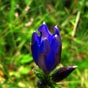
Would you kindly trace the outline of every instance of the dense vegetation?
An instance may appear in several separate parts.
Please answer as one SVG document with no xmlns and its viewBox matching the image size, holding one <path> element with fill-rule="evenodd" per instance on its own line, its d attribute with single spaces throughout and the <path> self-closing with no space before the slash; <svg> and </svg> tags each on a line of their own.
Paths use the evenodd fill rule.
<svg viewBox="0 0 88 88">
<path fill-rule="evenodd" d="M 36 88 L 36 77 L 33 70 L 36 66 L 32 58 L 30 47 L 31 41 L 31 36 L 33 32 L 33 31 L 37 31 L 38 27 L 45 21 L 51 32 L 55 25 L 58 25 L 61 35 L 63 47 L 61 64 L 59 65 L 66 66 L 73 65 L 77 65 L 78 67 L 71 75 L 64 80 L 58 83 L 61 87 L 62 88 L 88 88 L 88 1 L 86 0 L 0 0 L 0 88 Z"/>
</svg>

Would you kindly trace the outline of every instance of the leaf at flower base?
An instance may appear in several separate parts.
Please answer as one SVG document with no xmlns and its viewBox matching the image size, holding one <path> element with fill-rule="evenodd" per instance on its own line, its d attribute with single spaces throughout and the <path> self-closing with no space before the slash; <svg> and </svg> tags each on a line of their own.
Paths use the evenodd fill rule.
<svg viewBox="0 0 88 88">
<path fill-rule="evenodd" d="M 40 79 L 43 80 L 45 79 L 43 71 L 39 68 L 36 68 L 35 71 L 36 76 Z"/>
<path fill-rule="evenodd" d="M 68 67 L 63 67 L 61 68 L 52 75 L 52 80 L 56 82 L 58 82 L 62 80 L 68 76 L 77 66 L 66 66 Z"/>
</svg>

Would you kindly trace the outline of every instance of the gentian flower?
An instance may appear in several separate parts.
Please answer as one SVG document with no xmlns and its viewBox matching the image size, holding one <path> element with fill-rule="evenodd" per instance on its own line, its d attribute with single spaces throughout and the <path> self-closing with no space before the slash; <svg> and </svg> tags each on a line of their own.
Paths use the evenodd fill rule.
<svg viewBox="0 0 88 88">
<path fill-rule="evenodd" d="M 52 34 L 48 29 L 47 25 L 44 23 L 38 28 L 38 30 L 40 33 L 40 34 L 39 36 L 37 32 L 34 32 L 32 35 L 32 46 L 31 44 L 32 55 L 35 62 L 44 72 L 51 72 L 60 62 L 61 58 L 61 54 L 62 46 L 60 34 L 59 30 L 56 25 L 54 28 L 54 33 Z"/>
</svg>

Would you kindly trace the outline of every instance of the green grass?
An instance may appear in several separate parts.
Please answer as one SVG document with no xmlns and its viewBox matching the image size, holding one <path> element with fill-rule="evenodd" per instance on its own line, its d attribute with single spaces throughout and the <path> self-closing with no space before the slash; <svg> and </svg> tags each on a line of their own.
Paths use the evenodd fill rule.
<svg viewBox="0 0 88 88">
<path fill-rule="evenodd" d="M 88 40 L 88 1 L 86 0 L 46 0 L 37 0 L 39 1 L 33 0 L 0 0 L 0 88 L 35 88 L 36 83 L 35 76 L 33 73 L 33 68 L 36 67 L 33 61 L 30 49 L 31 40 L 31 36 L 33 32 L 33 31 L 37 31 L 38 27 L 45 21 L 51 31 L 55 25 L 58 25 L 61 35 L 63 47 L 61 64 L 64 66 L 75 65 L 79 66 L 78 67 L 71 75 L 64 80 L 59 83 L 58 83 L 61 87 L 62 88 L 88 88 Z M 77 26 L 74 28 L 75 24 Z"/>
</svg>

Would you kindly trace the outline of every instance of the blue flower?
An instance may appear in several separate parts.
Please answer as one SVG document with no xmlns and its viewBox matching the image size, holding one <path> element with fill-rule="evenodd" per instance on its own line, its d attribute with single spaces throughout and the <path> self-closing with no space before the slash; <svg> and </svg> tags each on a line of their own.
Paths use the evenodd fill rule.
<svg viewBox="0 0 88 88">
<path fill-rule="evenodd" d="M 44 23 L 38 28 L 38 30 L 40 33 L 40 34 L 39 36 L 37 32 L 34 32 L 32 35 L 32 46 L 31 44 L 32 55 L 35 62 L 44 72 L 49 72 L 53 70 L 57 65 L 58 64 L 60 63 L 61 58 L 61 54 L 62 46 L 60 34 L 59 30 L 56 25 L 54 28 L 54 33 L 52 34 L 48 29 L 47 25 Z"/>
</svg>

